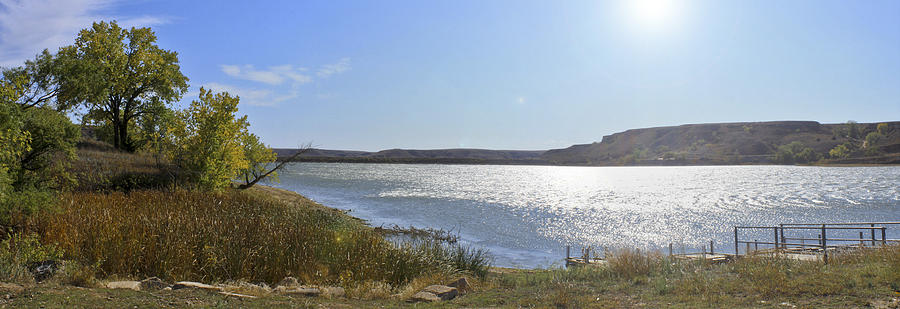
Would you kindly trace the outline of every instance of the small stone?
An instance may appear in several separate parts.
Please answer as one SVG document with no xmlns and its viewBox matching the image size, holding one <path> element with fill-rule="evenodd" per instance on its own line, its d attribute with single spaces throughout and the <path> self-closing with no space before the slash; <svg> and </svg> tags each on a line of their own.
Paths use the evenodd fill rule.
<svg viewBox="0 0 900 309">
<path fill-rule="evenodd" d="M 291 287 L 295 287 L 300 285 L 298 280 L 296 278 L 292 277 L 286 277 L 278 283 L 278 286 Z"/>
<path fill-rule="evenodd" d="M 141 291 L 141 282 L 137 281 L 115 281 L 107 283 L 107 288 L 112 289 L 129 289 L 137 291 Z"/>
<path fill-rule="evenodd" d="M 192 288 L 202 289 L 216 291 L 222 291 L 223 288 L 206 284 L 196 282 L 184 281 L 179 281 L 181 282 L 176 282 L 172 289 L 177 290 L 177 289 Z"/>
<path fill-rule="evenodd" d="M 442 298 L 432 293 L 428 292 L 420 291 L 413 295 L 408 301 L 409 302 L 435 302 L 440 301 L 443 299 Z"/>
<path fill-rule="evenodd" d="M 156 277 L 152 277 L 141 281 L 140 284 L 141 289 L 150 290 L 162 290 L 170 286 L 166 282 Z"/>
<path fill-rule="evenodd" d="M 465 293 L 470 291 L 470 286 L 468 280 L 464 277 L 462 277 L 457 280 L 447 285 L 448 286 L 456 288 L 460 293 Z"/>
<path fill-rule="evenodd" d="M 441 298 L 441 300 L 450 300 L 454 298 L 458 295 L 458 291 L 456 288 L 442 285 L 432 285 L 423 289 L 422 291 L 431 293 Z"/>
</svg>

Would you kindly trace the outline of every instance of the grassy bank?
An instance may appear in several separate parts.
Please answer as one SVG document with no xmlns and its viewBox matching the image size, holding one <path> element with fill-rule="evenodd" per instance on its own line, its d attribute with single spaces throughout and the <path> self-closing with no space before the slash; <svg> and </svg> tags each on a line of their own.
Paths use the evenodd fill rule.
<svg viewBox="0 0 900 309">
<path fill-rule="evenodd" d="M 342 286 L 350 291 L 375 290 L 386 295 L 405 293 L 407 289 L 459 276 L 483 277 L 488 267 L 488 258 L 480 251 L 434 241 L 419 241 L 397 244 L 387 241 L 374 229 L 340 211 L 323 206 L 292 192 L 259 185 L 246 190 L 229 189 L 218 192 L 194 190 L 189 183 L 182 182 L 175 167 L 151 156 L 117 151 L 100 142 L 83 140 L 78 149 L 79 159 L 69 169 L 77 182 L 73 187 L 55 192 L 55 204 L 38 213 L 13 217 L 14 232 L 0 237 L 0 282 L 13 282 L 37 288 L 47 285 L 35 283 L 29 269 L 33 263 L 49 260 L 56 261 L 60 266 L 52 282 L 66 286 L 99 287 L 103 281 L 126 278 L 137 279 L 159 277 L 169 282 L 189 280 L 211 283 L 234 282 L 249 282 L 273 285 L 287 277 L 294 277 L 304 284 Z"/>
<path fill-rule="evenodd" d="M 448 302 L 411 304 L 404 302 L 404 295 L 358 291 L 345 298 L 308 298 L 270 293 L 255 299 L 236 299 L 212 293 L 199 293 L 195 291 L 172 291 L 144 292 L 98 289 L 78 289 L 66 286 L 48 285 L 27 290 L 24 297 L 13 298 L 8 304 L 26 306 L 65 307 L 72 304 L 91 307 L 150 306 L 235 306 L 255 308 L 274 307 L 328 308 L 371 307 L 390 308 L 412 307 L 427 308 L 488 307 L 511 308 L 817 308 L 895 308 L 900 305 L 900 246 L 838 254 L 826 265 L 820 262 L 800 261 L 764 256 L 751 257 L 725 264 L 709 264 L 671 260 L 658 254 L 623 251 L 611 257 L 608 266 L 544 270 L 495 269 L 471 292 Z"/>
</svg>

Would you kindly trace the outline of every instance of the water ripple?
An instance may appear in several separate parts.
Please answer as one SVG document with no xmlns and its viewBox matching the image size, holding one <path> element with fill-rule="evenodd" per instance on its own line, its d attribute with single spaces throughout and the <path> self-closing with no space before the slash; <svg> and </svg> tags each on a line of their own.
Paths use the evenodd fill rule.
<svg viewBox="0 0 900 309">
<path fill-rule="evenodd" d="M 497 257 L 496 263 L 501 266 L 537 267 L 559 262 L 566 244 L 578 246 L 662 248 L 671 243 L 693 249 L 714 239 L 720 248 L 727 248 L 733 239 L 731 227 L 735 225 L 769 225 L 789 222 L 900 221 L 900 167 L 800 167 L 778 166 L 678 167 L 570 167 L 300 163 L 289 165 L 281 175 L 281 187 L 296 191 L 329 206 L 353 210 L 352 214 L 368 220 L 374 225 L 393 224 L 450 229 L 459 232 L 464 241 L 490 249 Z"/>
</svg>

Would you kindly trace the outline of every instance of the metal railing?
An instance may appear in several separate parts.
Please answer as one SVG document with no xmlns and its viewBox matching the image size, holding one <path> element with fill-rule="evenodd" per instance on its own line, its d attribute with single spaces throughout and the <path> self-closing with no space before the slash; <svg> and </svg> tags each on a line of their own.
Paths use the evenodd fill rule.
<svg viewBox="0 0 900 309">
<path fill-rule="evenodd" d="M 788 223 L 775 226 L 734 226 L 735 256 L 739 255 L 740 244 L 744 244 L 748 247 L 744 254 L 749 254 L 751 244 L 755 251 L 759 251 L 759 245 L 768 246 L 777 251 L 791 251 L 799 253 L 809 253 L 811 249 L 817 254 L 819 250 L 823 255 L 823 261 L 827 263 L 829 249 L 848 248 L 856 246 L 862 247 L 871 244 L 871 246 L 883 246 L 890 242 L 895 242 L 900 240 L 887 238 L 887 226 L 899 226 L 900 222 L 854 222 L 850 223 Z M 739 230 L 772 230 L 772 241 L 746 240 L 740 240 Z M 785 231 L 792 232 L 819 232 L 816 238 L 790 235 L 785 236 Z M 847 231 L 859 231 L 859 238 L 849 238 L 845 235 Z M 844 232 L 844 237 L 829 237 L 829 235 L 838 234 Z M 806 243 L 806 241 L 815 241 L 815 243 Z M 863 235 L 869 234 L 867 238 Z"/>
</svg>

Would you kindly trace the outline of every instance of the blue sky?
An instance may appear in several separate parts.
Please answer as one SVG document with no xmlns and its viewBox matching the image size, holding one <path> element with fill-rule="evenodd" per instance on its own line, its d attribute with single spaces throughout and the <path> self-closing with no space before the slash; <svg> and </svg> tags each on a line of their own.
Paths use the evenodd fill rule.
<svg viewBox="0 0 900 309">
<path fill-rule="evenodd" d="M 151 26 L 158 34 L 160 47 L 178 51 L 183 73 L 190 78 L 191 90 L 182 103 L 195 99 L 200 86 L 241 95 L 241 112 L 248 115 L 254 132 L 273 147 L 292 147 L 309 142 L 321 148 L 368 150 L 395 148 L 444 148 L 545 149 L 599 141 L 602 136 L 632 128 L 712 122 L 812 120 L 828 123 L 848 121 L 871 122 L 900 120 L 900 1 L 687 1 L 665 0 L 613 1 L 140 1 L 81 0 L 73 1 L 0 1 L 0 66 L 18 65 L 45 47 L 53 50 L 72 41 L 77 31 L 95 20 L 117 20 L 125 26 Z"/>
</svg>

